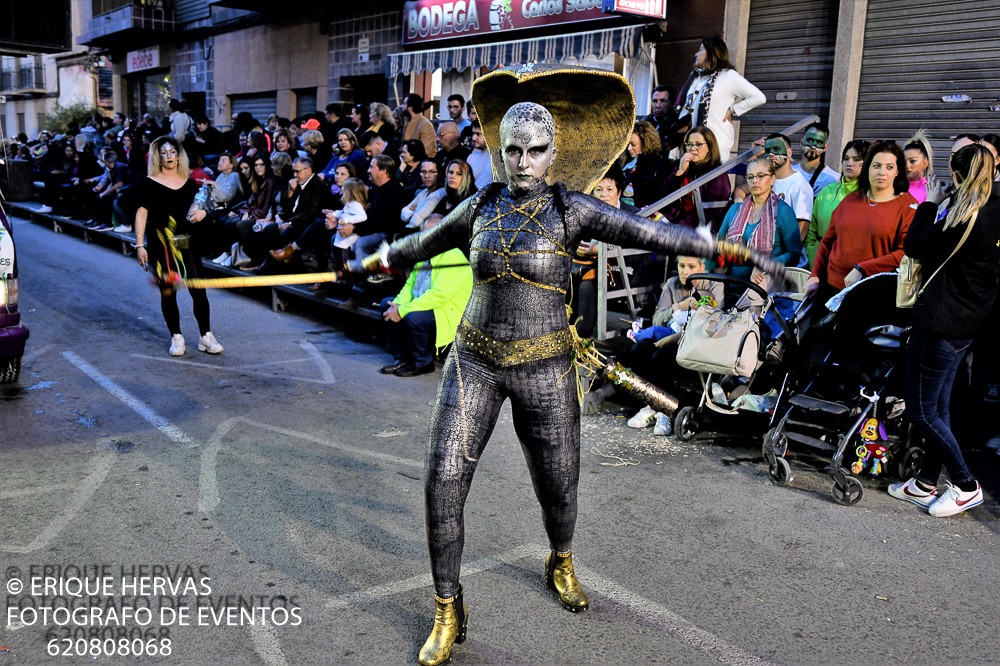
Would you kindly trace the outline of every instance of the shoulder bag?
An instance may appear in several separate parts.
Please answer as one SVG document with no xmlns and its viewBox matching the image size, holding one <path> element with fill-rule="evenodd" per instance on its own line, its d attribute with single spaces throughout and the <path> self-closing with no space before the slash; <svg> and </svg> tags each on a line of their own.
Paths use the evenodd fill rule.
<svg viewBox="0 0 1000 666">
<path fill-rule="evenodd" d="M 923 292 L 931 281 L 966 242 L 977 219 L 978 210 L 966 224 L 965 231 L 960 241 L 949 255 L 933 273 L 928 278 L 924 279 L 923 274 L 923 261 L 904 255 L 902 258 L 897 273 L 896 306 L 903 309 L 913 308 L 918 298 Z"/>
</svg>

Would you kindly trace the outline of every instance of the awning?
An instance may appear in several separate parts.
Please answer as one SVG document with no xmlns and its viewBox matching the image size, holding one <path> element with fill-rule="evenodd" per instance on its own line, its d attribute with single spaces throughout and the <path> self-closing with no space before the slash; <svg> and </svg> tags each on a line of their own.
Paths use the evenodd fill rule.
<svg viewBox="0 0 1000 666">
<path fill-rule="evenodd" d="M 616 28 L 533 39 L 510 41 L 460 47 L 413 51 L 389 55 L 389 69 L 391 77 L 415 72 L 434 71 L 438 69 L 462 71 L 470 67 L 487 67 L 492 69 L 504 65 L 528 62 L 562 62 L 571 58 L 577 59 L 589 56 L 603 58 L 612 52 L 629 59 L 636 56 L 640 49 L 642 24 Z"/>
</svg>

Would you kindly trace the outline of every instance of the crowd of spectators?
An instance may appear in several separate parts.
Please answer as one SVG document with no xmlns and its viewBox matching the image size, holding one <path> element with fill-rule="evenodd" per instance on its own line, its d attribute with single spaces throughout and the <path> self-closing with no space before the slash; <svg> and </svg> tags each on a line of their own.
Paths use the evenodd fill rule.
<svg viewBox="0 0 1000 666">
<path fill-rule="evenodd" d="M 85 219 L 87 227 L 129 233 L 136 211 L 129 192 L 146 175 L 149 145 L 158 136 L 171 135 L 185 147 L 191 163 L 191 177 L 205 190 L 207 221 L 199 226 L 207 259 L 218 265 L 258 273 L 342 271 L 346 261 L 374 252 L 381 243 L 423 229 L 495 179 L 475 107 L 460 94 L 447 97 L 447 115 L 432 123 L 422 96 L 410 93 L 396 109 L 378 101 L 351 105 L 329 104 L 324 111 L 293 119 L 236 112 L 225 132 L 172 99 L 168 117 L 100 117 L 57 137 L 43 131 L 34 142 L 20 135 L 7 149 L 32 163 L 44 210 Z M 769 252 L 787 266 L 809 270 L 808 288 L 828 297 L 874 273 L 895 270 L 903 255 L 905 238 L 919 203 L 940 195 L 935 187 L 934 156 L 927 135 L 854 139 L 833 148 L 841 161 L 830 160 L 829 129 L 821 121 L 808 126 L 797 141 L 777 132 L 757 139 L 764 153 L 744 165 L 721 172 L 660 210 L 664 223 L 710 228 L 712 234 Z M 652 113 L 636 120 L 627 148 L 591 194 L 613 206 L 644 208 L 720 167 L 730 158 L 735 142 L 734 119 L 766 102 L 764 95 L 733 68 L 723 40 L 708 37 L 700 42 L 691 74 L 679 89 L 659 85 L 652 91 Z M 406 299 L 391 296 L 404 283 L 381 285 L 389 276 L 346 276 L 344 280 L 316 282 L 311 291 L 340 298 L 344 308 L 379 302 L 388 321 L 397 323 L 428 287 L 426 279 L 406 283 Z M 584 337 L 595 334 L 597 244 L 584 241 L 576 251 L 572 303 L 577 329 Z M 397 344 L 389 371 L 422 372 L 428 367 L 426 346 L 403 353 Z M 996 157 L 1000 136 L 959 135 L 953 150 L 980 143 Z M 677 311 L 677 302 L 662 300 L 650 319 L 665 324 Z M 705 267 L 761 282 L 748 268 L 708 263 Z M 732 301 L 734 293 L 717 294 L 718 305 Z M 666 367 L 662 359 L 650 367 Z"/>
</svg>

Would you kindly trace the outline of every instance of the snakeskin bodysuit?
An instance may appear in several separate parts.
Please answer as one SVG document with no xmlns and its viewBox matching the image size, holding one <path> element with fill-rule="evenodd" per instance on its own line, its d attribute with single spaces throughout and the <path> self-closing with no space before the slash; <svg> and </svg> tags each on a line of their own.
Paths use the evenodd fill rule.
<svg viewBox="0 0 1000 666">
<path fill-rule="evenodd" d="M 570 550 L 576 521 L 580 450 L 580 418 L 569 346 L 561 340 L 569 325 L 565 305 L 573 251 L 582 238 L 676 254 L 712 256 L 715 243 L 682 227 L 655 222 L 611 207 L 592 197 L 545 184 L 515 196 L 504 186 L 485 187 L 427 232 L 404 238 L 390 246 L 388 261 L 392 267 L 408 266 L 454 247 L 468 249 L 475 283 L 455 344 L 445 363 L 431 425 L 425 493 L 428 542 L 436 593 L 444 599 L 457 593 L 464 538 L 464 506 L 478 460 L 494 428 L 503 402 L 510 398 L 514 427 L 526 458 L 551 548 L 562 553 Z"/>
</svg>

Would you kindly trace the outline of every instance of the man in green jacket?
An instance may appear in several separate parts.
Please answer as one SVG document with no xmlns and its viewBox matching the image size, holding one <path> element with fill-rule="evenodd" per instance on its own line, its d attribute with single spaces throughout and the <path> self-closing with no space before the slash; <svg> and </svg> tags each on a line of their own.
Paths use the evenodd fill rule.
<svg viewBox="0 0 1000 666">
<path fill-rule="evenodd" d="M 387 342 L 394 361 L 378 370 L 383 374 L 393 374 L 400 377 L 410 377 L 434 372 L 434 354 L 454 340 L 457 327 L 471 294 L 473 283 L 472 271 L 464 254 L 459 249 L 452 249 L 415 265 L 398 296 L 385 298 L 381 303 L 384 318 L 389 324 L 387 328 Z M 442 219 L 442 215 L 430 215 L 420 228 L 424 232 Z"/>
</svg>

